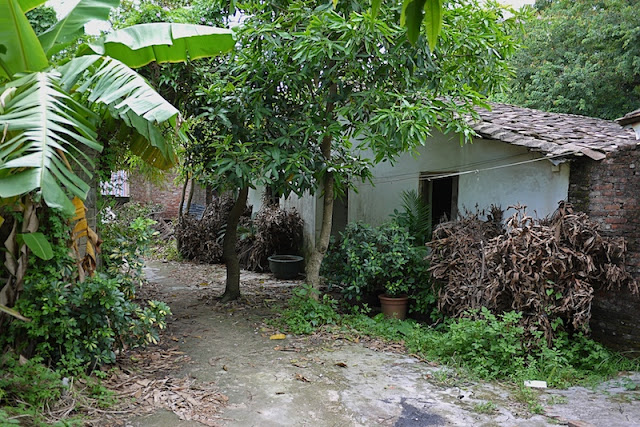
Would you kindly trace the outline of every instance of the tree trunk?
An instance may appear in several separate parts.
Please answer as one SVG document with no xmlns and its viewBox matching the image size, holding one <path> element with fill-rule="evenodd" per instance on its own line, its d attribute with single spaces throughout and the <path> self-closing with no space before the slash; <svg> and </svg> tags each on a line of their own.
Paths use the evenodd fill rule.
<svg viewBox="0 0 640 427">
<path fill-rule="evenodd" d="M 181 198 L 178 211 L 178 215 L 179 219 L 182 218 L 183 214 L 184 206 L 186 195 L 186 190 L 188 186 L 189 180 L 189 174 L 188 171 L 185 175 L 185 181 L 182 190 L 181 194 Z"/>
<path fill-rule="evenodd" d="M 331 232 L 334 200 L 334 178 L 332 172 L 326 171 L 323 180 L 324 194 L 321 229 L 319 235 L 316 239 L 309 258 L 306 264 L 306 271 L 307 281 L 314 289 L 319 290 L 321 284 L 320 277 L 320 267 L 329 244 Z M 325 134 L 321 144 L 321 151 L 326 163 L 331 159 L 332 142 L 332 138 L 331 134 Z M 334 102 L 328 102 L 326 110 L 326 119 L 327 125 L 334 120 Z M 337 93 L 337 86 L 334 82 L 329 89 L 331 95 L 329 99 L 334 99 Z M 318 294 L 316 292 L 313 297 L 317 298 Z"/>
<path fill-rule="evenodd" d="M 241 216 L 245 209 L 248 195 L 248 187 L 244 187 L 240 191 L 234 205 L 229 213 L 225 235 L 223 241 L 223 259 L 225 263 L 227 272 L 225 291 L 221 298 L 222 303 L 240 298 L 240 269 L 238 255 L 236 251 L 237 233 L 237 227 Z"/>
<path fill-rule="evenodd" d="M 320 233 L 316 240 L 309 259 L 306 264 L 306 269 L 307 281 L 313 288 L 318 290 L 321 284 L 320 277 L 320 267 L 329 244 L 330 240 L 334 199 L 334 179 L 332 173 L 326 173 L 323 184 L 324 188 L 324 197 L 322 215 L 322 221 Z"/>
<path fill-rule="evenodd" d="M 205 205 L 208 206 L 213 202 L 213 188 L 209 185 L 207 185 L 205 191 Z"/>
<path fill-rule="evenodd" d="M 189 194 L 187 200 L 186 208 L 186 212 L 189 213 L 190 211 L 193 198 L 193 194 L 195 190 L 195 180 L 193 179 L 192 178 L 191 183 L 189 190 Z"/>
</svg>

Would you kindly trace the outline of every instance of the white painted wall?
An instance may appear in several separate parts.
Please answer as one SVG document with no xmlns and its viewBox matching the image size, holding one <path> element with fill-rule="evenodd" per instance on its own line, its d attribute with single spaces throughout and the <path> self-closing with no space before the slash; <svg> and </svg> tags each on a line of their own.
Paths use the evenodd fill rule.
<svg viewBox="0 0 640 427">
<path fill-rule="evenodd" d="M 506 210 L 509 206 L 520 204 L 526 205 L 528 215 L 543 217 L 553 213 L 559 201 L 567 199 L 569 180 L 569 163 L 564 163 L 556 166 L 539 154 L 530 152 L 525 148 L 498 141 L 475 139 L 473 143 L 460 146 L 458 136 L 452 137 L 434 133 L 428 144 L 419 148 L 419 155 L 403 154 L 392 165 L 385 161 L 372 169 L 374 177 L 373 184 L 359 183 L 357 192 L 349 191 L 348 222 L 361 221 L 374 225 L 378 225 L 388 220 L 394 209 L 401 209 L 402 190 L 419 190 L 419 178 L 421 173 L 469 172 L 459 175 L 458 186 L 458 211 L 484 209 L 495 203 Z M 303 199 L 293 196 L 281 202 L 284 208 L 295 207 L 304 221 L 305 255 L 312 240 L 318 234 L 321 221 L 322 198 L 315 196 L 306 195 Z M 513 214 L 513 210 L 505 212 L 505 218 Z M 513 165 L 522 162 L 528 163 Z"/>
<path fill-rule="evenodd" d="M 317 197 L 311 195 L 307 192 L 303 197 L 299 197 L 293 194 L 287 199 L 282 198 L 281 203 L 281 207 L 285 209 L 295 208 L 303 220 L 303 253 L 306 258 L 309 255 L 316 235 L 320 231 L 316 229 L 321 225 L 321 209 L 319 213 L 318 211 L 322 206 L 322 201 L 319 202 Z"/>
<path fill-rule="evenodd" d="M 374 177 L 373 184 L 359 184 L 357 193 L 349 193 L 349 221 L 362 221 L 376 225 L 388 220 L 394 209 L 401 207 L 401 194 L 403 190 L 418 190 L 420 172 L 438 173 L 475 171 L 459 175 L 458 211 L 462 213 L 466 209 L 475 211 L 476 205 L 481 209 L 488 208 L 492 203 L 505 208 L 520 203 L 528 206 L 527 211 L 531 216 L 535 213 L 542 218 L 555 210 L 559 201 L 567 198 L 569 178 L 569 164 L 561 164 L 558 168 L 542 156 L 523 148 L 496 141 L 477 139 L 471 144 L 460 146 L 458 136 L 450 137 L 440 134 L 434 134 L 425 147 L 421 147 L 417 158 L 407 154 L 400 157 L 393 166 L 387 162 L 379 164 L 372 170 Z M 529 163 L 493 169 L 498 166 L 533 160 L 542 159 Z"/>
<path fill-rule="evenodd" d="M 249 189 L 247 201 L 247 205 L 252 206 L 252 212 L 251 216 L 254 217 L 262 207 L 262 200 L 264 193 L 264 188 L 261 186 L 259 186 L 255 189 Z"/>
</svg>

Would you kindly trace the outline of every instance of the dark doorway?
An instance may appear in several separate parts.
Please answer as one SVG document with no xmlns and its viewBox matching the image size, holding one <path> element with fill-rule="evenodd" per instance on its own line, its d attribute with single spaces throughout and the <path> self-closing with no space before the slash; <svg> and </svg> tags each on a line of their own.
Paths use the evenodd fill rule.
<svg viewBox="0 0 640 427">
<path fill-rule="evenodd" d="M 444 173 L 435 174 L 427 173 L 422 173 L 420 179 L 420 192 L 423 200 L 431 205 L 431 218 L 432 228 L 441 222 L 457 218 L 458 177 L 454 176 L 436 177 Z"/>
</svg>

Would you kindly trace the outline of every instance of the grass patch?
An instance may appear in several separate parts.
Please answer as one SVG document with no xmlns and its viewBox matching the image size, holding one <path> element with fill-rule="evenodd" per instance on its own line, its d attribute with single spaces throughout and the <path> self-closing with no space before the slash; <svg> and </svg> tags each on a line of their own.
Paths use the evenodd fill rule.
<svg viewBox="0 0 640 427">
<path fill-rule="evenodd" d="M 570 335 L 560 331 L 550 347 L 541 336 L 534 336 L 537 345 L 525 345 L 532 333 L 517 325 L 522 315 L 513 311 L 496 317 L 486 309 L 470 314 L 468 318 L 449 319 L 436 327 L 425 326 L 412 320 L 387 319 L 380 315 L 370 317 L 366 308 L 347 314 L 338 314 L 338 302 L 326 295 L 318 300 L 311 298 L 313 290 L 304 287 L 296 291 L 283 315 L 283 322 L 291 333 L 311 333 L 321 326 L 332 325 L 337 331 L 373 337 L 390 341 L 403 341 L 409 352 L 426 359 L 461 369 L 476 379 L 506 381 L 517 386 L 519 399 L 528 405 L 531 412 L 536 413 L 540 410 L 536 392 L 521 385 L 526 380 L 545 380 L 551 388 L 563 388 L 578 384 L 585 385 L 603 381 L 610 378 L 620 371 L 637 371 L 640 367 L 640 360 L 629 360 L 581 334 Z"/>
</svg>

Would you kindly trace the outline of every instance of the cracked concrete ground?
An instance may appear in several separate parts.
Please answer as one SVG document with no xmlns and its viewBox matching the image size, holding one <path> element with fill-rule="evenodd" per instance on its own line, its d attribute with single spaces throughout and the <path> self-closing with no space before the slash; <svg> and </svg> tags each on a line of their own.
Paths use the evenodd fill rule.
<svg viewBox="0 0 640 427">
<path fill-rule="evenodd" d="M 272 316 L 279 295 L 288 293 L 300 283 L 274 281 L 270 275 L 242 272 L 243 291 L 251 304 L 222 305 L 215 303 L 212 297 L 221 293 L 224 281 L 224 268 L 217 266 L 200 266 L 184 263 L 165 263 L 154 261 L 147 264 L 146 272 L 150 281 L 158 285 L 158 298 L 169 302 L 174 314 L 169 329 L 170 336 L 191 359 L 175 376 L 189 376 L 200 381 L 214 382 L 229 399 L 227 406 L 210 422 L 217 425 L 236 426 L 544 426 L 552 425 L 640 426 L 640 374 L 619 377 L 594 389 L 578 387 L 567 390 L 537 390 L 545 414 L 531 415 L 524 404 L 515 399 L 515 390 L 495 383 L 475 383 L 462 379 L 445 368 L 430 365 L 407 355 L 375 350 L 344 339 L 329 340 L 312 337 L 287 336 L 284 340 L 269 340 L 270 331 L 264 327 L 264 320 Z M 177 427 L 201 425 L 193 421 L 181 420 L 171 412 L 159 411 L 150 415 L 127 420 L 127 425 L 134 427 L 158 426 Z"/>
</svg>

